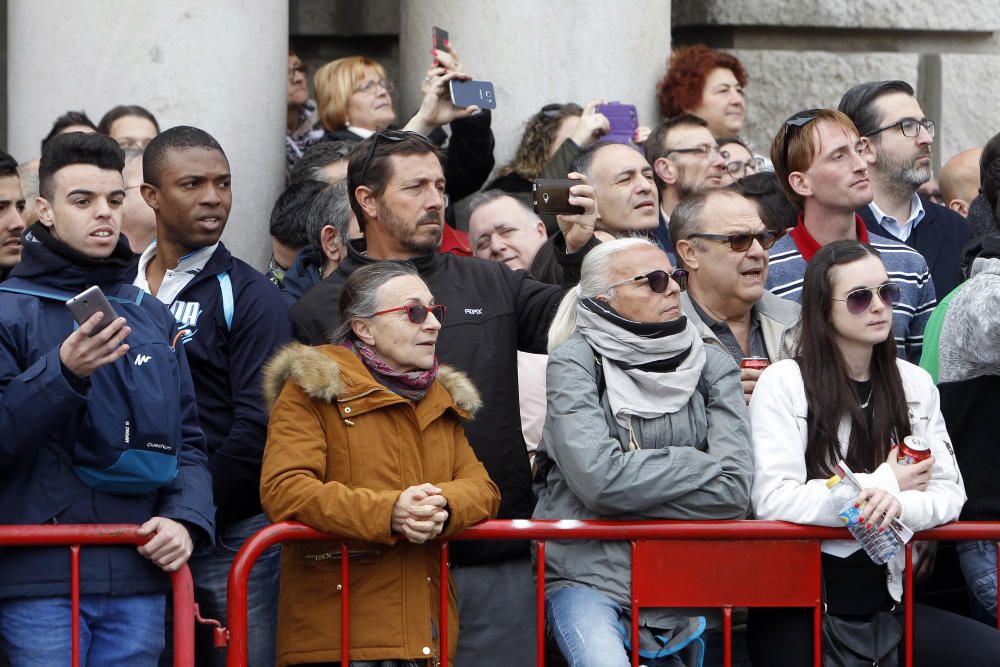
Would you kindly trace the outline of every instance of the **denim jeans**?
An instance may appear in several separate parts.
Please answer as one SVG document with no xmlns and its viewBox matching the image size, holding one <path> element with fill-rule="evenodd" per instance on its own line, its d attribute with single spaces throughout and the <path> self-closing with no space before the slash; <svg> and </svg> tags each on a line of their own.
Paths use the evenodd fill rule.
<svg viewBox="0 0 1000 667">
<path fill-rule="evenodd" d="M 997 615 L 997 546 L 995 542 L 985 541 L 966 541 L 958 543 L 956 547 L 962 572 L 967 584 L 970 593 L 982 612 L 986 614 L 991 623 L 995 624 Z"/>
<path fill-rule="evenodd" d="M 263 513 L 229 523 L 219 529 L 214 551 L 196 553 L 189 562 L 194 582 L 195 596 L 202 617 L 217 619 L 226 625 L 227 584 L 229 571 L 235 556 L 246 540 L 269 523 Z M 280 545 L 265 551 L 255 563 L 249 579 L 247 604 L 248 614 L 248 667 L 273 667 L 275 659 L 278 589 L 280 570 Z M 226 667 L 225 650 L 213 648 L 211 627 L 199 625 L 196 629 L 196 664 L 200 667 Z M 172 666 L 172 653 L 168 648 L 159 664 L 163 667 Z"/>
<path fill-rule="evenodd" d="M 138 667 L 155 667 L 164 647 L 163 617 L 166 597 L 162 594 L 124 596 L 96 595 L 81 595 L 79 631 L 81 665 L 100 667 L 111 665 L 126 665 Z M 17 598 L 0 601 L 0 636 L 12 667 L 59 667 L 71 665 L 72 630 L 71 625 L 71 601 L 69 596 L 38 598 Z"/>
<path fill-rule="evenodd" d="M 546 594 L 546 617 L 559 648 L 570 667 L 626 667 L 631 664 L 629 655 L 625 648 L 620 628 L 623 621 L 623 609 L 606 595 L 589 587 L 568 587 Z M 676 667 L 684 664 L 677 655 L 654 659 L 640 658 L 640 664 L 650 667 Z"/>
</svg>

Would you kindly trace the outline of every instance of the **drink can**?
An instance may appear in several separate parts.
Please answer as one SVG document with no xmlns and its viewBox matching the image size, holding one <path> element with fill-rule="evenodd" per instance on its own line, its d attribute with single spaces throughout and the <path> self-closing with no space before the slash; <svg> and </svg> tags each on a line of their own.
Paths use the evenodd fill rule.
<svg viewBox="0 0 1000 667">
<path fill-rule="evenodd" d="M 745 357 L 739 362 L 739 367 L 742 369 L 765 370 L 769 365 L 769 360 L 765 357 Z"/>
<path fill-rule="evenodd" d="M 926 439 L 916 436 L 911 435 L 904 438 L 903 443 L 899 445 L 898 449 L 897 460 L 900 464 L 908 465 L 922 462 L 931 456 L 930 443 Z"/>
</svg>

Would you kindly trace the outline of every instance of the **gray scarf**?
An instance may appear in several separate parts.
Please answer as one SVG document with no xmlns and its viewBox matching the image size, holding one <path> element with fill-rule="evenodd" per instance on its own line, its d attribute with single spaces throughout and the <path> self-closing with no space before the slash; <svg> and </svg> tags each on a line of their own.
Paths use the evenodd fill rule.
<svg viewBox="0 0 1000 667">
<path fill-rule="evenodd" d="M 687 404 L 697 387 L 706 358 L 702 341 L 695 328 L 684 316 L 672 322 L 647 324 L 625 319 L 604 302 L 589 298 L 581 300 L 577 308 L 577 328 L 597 354 L 601 355 L 609 402 L 616 419 L 623 427 L 629 428 L 631 415 L 646 419 L 677 412 Z"/>
</svg>

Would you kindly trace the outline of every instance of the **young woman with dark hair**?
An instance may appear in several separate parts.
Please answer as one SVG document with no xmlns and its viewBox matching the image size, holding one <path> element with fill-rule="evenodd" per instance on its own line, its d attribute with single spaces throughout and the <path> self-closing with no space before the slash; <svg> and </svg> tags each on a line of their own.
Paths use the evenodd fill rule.
<svg viewBox="0 0 1000 667">
<path fill-rule="evenodd" d="M 856 500 L 869 530 L 884 530 L 896 517 L 916 532 L 957 519 L 966 497 L 964 487 L 940 410 L 937 390 L 927 372 L 897 357 L 892 332 L 893 306 L 900 296 L 875 249 L 855 241 L 839 241 L 823 247 L 810 262 L 805 275 L 800 345 L 797 357 L 774 364 L 762 374 L 750 404 L 755 466 L 752 499 L 756 518 L 828 526 L 841 525 L 825 483 L 841 458 L 855 472 L 863 488 Z M 905 556 L 902 550 L 885 565 L 876 565 L 853 539 L 823 542 L 822 559 L 827 614 L 862 621 L 881 611 L 890 611 L 902 601 Z M 1000 665 L 1000 633 L 986 625 L 931 607 L 914 605 L 914 664 Z M 754 665 L 810 665 L 812 658 L 812 611 L 807 609 L 752 609 L 749 618 L 748 646 Z M 920 463 L 904 466 L 897 461 L 897 446 L 909 434 L 929 441 L 932 457 Z M 897 650 L 902 663 L 903 641 Z"/>
</svg>

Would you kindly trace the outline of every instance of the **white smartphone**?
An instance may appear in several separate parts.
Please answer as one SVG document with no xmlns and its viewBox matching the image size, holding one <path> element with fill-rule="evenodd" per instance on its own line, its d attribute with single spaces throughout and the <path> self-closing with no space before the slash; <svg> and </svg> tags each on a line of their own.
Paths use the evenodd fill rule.
<svg viewBox="0 0 1000 667">
<path fill-rule="evenodd" d="M 81 325 L 97 312 L 101 312 L 105 315 L 90 335 L 94 335 L 113 322 L 118 316 L 99 287 L 93 286 L 65 302 L 76 322 Z"/>
</svg>

